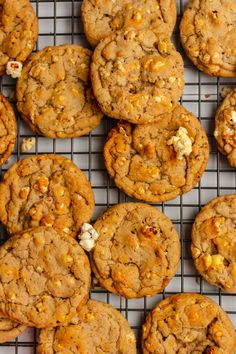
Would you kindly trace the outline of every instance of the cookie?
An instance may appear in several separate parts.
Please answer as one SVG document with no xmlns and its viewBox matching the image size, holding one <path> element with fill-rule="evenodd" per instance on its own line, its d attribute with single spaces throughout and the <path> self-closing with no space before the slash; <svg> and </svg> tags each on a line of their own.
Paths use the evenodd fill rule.
<svg viewBox="0 0 236 354">
<path fill-rule="evenodd" d="M 92 252 L 92 269 L 98 281 L 103 287 L 112 292 L 127 298 L 135 298 L 153 295 L 163 290 L 168 284 L 177 271 L 180 257 L 180 244 L 178 235 L 173 225 L 169 219 L 155 207 L 140 203 L 123 203 L 110 208 L 98 218 L 94 225 L 95 230 L 99 233 L 99 237 Z"/>
<path fill-rule="evenodd" d="M 71 319 L 84 304 L 87 299 L 90 288 L 90 266 L 89 261 L 85 253 L 78 243 L 72 238 L 52 228 L 38 227 L 39 228 L 29 229 L 13 236 L 8 240 L 4 244 L 0 249 L 0 310 L 3 315 L 28 326 L 34 326 L 40 328 L 61 325 L 70 322 Z"/>
<path fill-rule="evenodd" d="M 63 46 L 47 47 L 36 53 L 24 67 L 21 76 L 17 83 L 16 95 L 17 97 L 17 107 L 22 117 L 28 123 L 32 130 L 50 138 L 63 138 L 78 137 L 87 134 L 99 125 L 103 116 L 97 104 L 92 91 L 89 75 L 91 56 L 91 51 L 80 46 L 76 45 L 61 45 Z"/>
<path fill-rule="evenodd" d="M 135 124 L 145 124 L 158 121 L 160 116 L 164 113 L 171 112 L 177 104 L 179 99 L 183 92 L 184 85 L 183 74 L 183 61 L 181 56 L 175 49 L 169 38 L 162 34 L 156 34 L 153 30 L 134 30 L 120 31 L 107 37 L 99 43 L 94 52 L 91 67 L 91 79 L 95 96 L 103 112 L 107 115 L 113 118 L 125 120 Z"/>
<path fill-rule="evenodd" d="M 103 39 L 109 35 L 119 30 L 128 28 L 141 29 L 155 29 L 161 32 L 171 35 L 176 22 L 176 4 L 175 0 L 148 0 L 144 1 L 140 0 L 92 0 L 84 0 L 82 4 L 82 9 L 81 14 L 86 36 L 91 45 L 94 47 Z"/>
<path fill-rule="evenodd" d="M 216 113 L 215 120 L 215 128 L 214 135 L 216 139 L 220 152 L 226 156 L 229 162 L 232 167 L 236 167 L 236 88 L 227 95 L 223 102 L 218 109 Z"/>
<path fill-rule="evenodd" d="M 1 21 L 0 30 L 0 75 L 4 75 L 6 71 L 6 66 L 9 61 L 13 61 L 24 62 L 33 50 L 38 36 L 38 21 L 32 6 L 28 0 L 1 0 L 0 17 L 0 23 Z"/>
<path fill-rule="evenodd" d="M 236 23 L 235 19 L 236 15 L 236 2 L 233 0 L 215 0 L 211 1 L 199 0 L 190 0 L 187 7 L 184 12 L 180 25 L 180 36 L 183 47 L 186 53 L 195 66 L 200 70 L 209 75 L 225 77 L 236 77 Z"/>
<path fill-rule="evenodd" d="M 93 213 L 94 207 L 94 197 L 91 185 L 83 173 L 73 162 L 61 155 L 36 155 L 25 158 L 12 165 L 4 175 L 0 187 L 0 221 L 6 226 L 7 230 L 10 235 L 32 227 L 43 226 L 52 226 L 72 236 L 76 236 L 80 229 L 83 223 L 89 221 Z"/>
<path fill-rule="evenodd" d="M 52 354 L 69 353 L 74 354 L 81 353 L 96 354 L 100 353 L 113 354 L 136 354 L 136 342 L 135 337 L 127 321 L 120 312 L 119 312 L 110 305 L 94 300 L 89 300 L 87 304 L 83 307 L 71 324 L 66 327 L 48 328 L 40 330 L 38 350 L 39 354 Z"/>
<path fill-rule="evenodd" d="M 17 133 L 17 127 L 15 115 L 14 111 L 7 99 L 0 93 L 0 166 L 4 164 L 12 153 L 13 152 L 16 141 Z"/>
<path fill-rule="evenodd" d="M 27 327 L 11 320 L 3 317 L 0 314 L 0 343 L 4 343 L 11 340 L 15 338 L 25 331 Z"/>
<path fill-rule="evenodd" d="M 199 354 L 234 354 L 236 349 L 236 339 L 234 327 L 229 318 L 222 308 L 208 297 L 199 294 L 189 293 L 175 295 L 160 302 L 148 316 L 142 330 L 142 344 L 143 354 L 155 353 L 182 354 L 194 353 Z"/>
<path fill-rule="evenodd" d="M 205 278 L 207 282 L 219 287 L 226 292 L 236 292 L 236 194 L 224 195 L 214 199 L 201 209 L 195 220 L 192 230 L 192 240 L 191 249 L 193 258 L 196 266 L 201 275 Z"/>
<path fill-rule="evenodd" d="M 178 106 L 172 113 L 164 115 L 158 124 L 141 125 L 135 126 L 128 123 L 119 124 L 110 132 L 104 148 L 104 157 L 107 170 L 117 186 L 130 196 L 142 200 L 150 202 L 158 202 L 173 199 L 180 195 L 189 191 L 197 184 L 201 177 L 207 164 L 209 156 L 209 144 L 204 130 L 195 116 L 189 112 L 182 106 Z"/>
</svg>

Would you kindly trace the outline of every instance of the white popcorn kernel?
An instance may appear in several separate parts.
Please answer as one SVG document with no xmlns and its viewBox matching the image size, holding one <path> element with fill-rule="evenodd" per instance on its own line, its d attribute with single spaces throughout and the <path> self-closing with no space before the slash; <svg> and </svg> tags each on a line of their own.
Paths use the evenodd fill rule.
<svg viewBox="0 0 236 354">
<path fill-rule="evenodd" d="M 188 137 L 188 132 L 184 127 L 180 127 L 177 132 L 175 136 L 171 137 L 167 142 L 167 145 L 173 145 L 174 149 L 177 154 L 177 159 L 182 160 L 184 155 L 187 156 L 188 156 L 191 154 L 192 150 L 192 142 L 189 136 Z"/>
<path fill-rule="evenodd" d="M 92 239 L 96 240 L 100 237 L 99 236 L 98 232 L 94 229 L 91 230 L 91 235 Z"/>
<path fill-rule="evenodd" d="M 232 120 L 235 125 L 236 122 L 236 111 L 233 111 L 231 117 Z"/>
<path fill-rule="evenodd" d="M 89 231 L 93 229 L 93 226 L 92 225 L 88 223 L 84 223 L 81 228 L 81 232 L 83 233 L 84 232 Z"/>
<path fill-rule="evenodd" d="M 35 146 L 36 142 L 36 138 L 34 137 L 30 137 L 28 138 L 24 138 L 21 143 L 21 149 L 20 147 L 21 152 L 26 152 L 33 148 Z"/>
<path fill-rule="evenodd" d="M 86 231 L 86 232 L 81 233 L 79 237 L 81 241 L 82 240 L 87 240 L 92 238 L 90 232 Z"/>
<path fill-rule="evenodd" d="M 89 252 L 95 245 L 95 241 L 99 238 L 99 234 L 98 233 L 93 227 L 93 226 L 87 223 L 84 223 L 81 228 L 81 232 L 78 236 L 79 240 L 80 240 L 80 244 L 85 250 Z"/>
<path fill-rule="evenodd" d="M 17 61 L 10 61 L 7 63 L 6 70 L 6 74 L 11 76 L 13 78 L 19 78 L 21 74 L 22 70 L 22 63 Z"/>
<path fill-rule="evenodd" d="M 95 244 L 95 241 L 92 239 L 84 239 L 86 240 L 82 240 L 79 242 L 83 249 L 89 252 L 90 251 L 94 248 Z"/>
</svg>

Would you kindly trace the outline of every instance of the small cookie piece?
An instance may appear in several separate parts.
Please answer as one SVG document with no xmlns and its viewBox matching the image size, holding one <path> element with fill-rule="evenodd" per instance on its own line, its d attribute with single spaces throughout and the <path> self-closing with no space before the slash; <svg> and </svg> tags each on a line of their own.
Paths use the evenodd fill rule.
<svg viewBox="0 0 236 354">
<path fill-rule="evenodd" d="M 198 183 L 204 171 L 208 161 L 209 155 L 209 146 L 207 137 L 205 132 L 198 120 L 194 115 L 181 106 L 177 106 L 173 112 L 162 116 L 158 123 L 154 124 L 133 126 L 128 123 L 119 124 L 110 132 L 104 148 L 104 154 L 105 164 L 109 174 L 114 180 L 115 184 L 127 194 L 132 197 L 149 202 L 158 202 L 173 199 L 180 195 L 189 191 Z M 183 136 L 178 133 L 180 128 L 185 132 Z"/>
<path fill-rule="evenodd" d="M 84 222 L 90 221 L 94 208 L 94 195 L 90 184 L 83 172 L 71 161 L 63 156 L 50 154 L 48 155 L 38 155 L 25 158 L 12 165 L 4 175 L 0 187 L 0 220 L 6 226 L 7 230 L 10 235 L 32 227 L 43 226 L 52 226 L 74 237 L 76 236 Z"/>
<path fill-rule="evenodd" d="M 63 138 L 78 137 L 87 134 L 99 125 L 103 116 L 93 95 L 89 76 L 91 56 L 92 52 L 78 45 L 63 45 L 61 46 L 47 47 L 36 53 L 24 67 L 21 75 L 17 83 L 16 96 L 17 94 L 17 107 L 23 118 L 28 123 L 32 130 L 50 138 Z"/>
<path fill-rule="evenodd" d="M 24 138 L 21 143 L 20 149 L 21 153 L 27 152 L 33 148 L 35 146 L 36 142 L 36 138 L 34 137 L 27 137 L 29 138 Z"/>
<path fill-rule="evenodd" d="M 180 25 L 180 36 L 183 47 L 186 53 L 195 66 L 200 70 L 209 75 L 225 77 L 236 77 L 236 4 L 235 0 L 215 0 L 211 1 L 199 0 L 190 0 L 188 5 L 184 12 Z"/>
<path fill-rule="evenodd" d="M 226 292 L 232 293 L 236 292 L 236 194 L 226 195 L 214 199 L 201 209 L 194 222 L 192 230 L 192 242 L 191 247 L 192 255 L 196 267 L 200 273 L 209 283 L 221 288 Z"/>
<path fill-rule="evenodd" d="M 86 302 L 90 288 L 91 274 L 89 261 L 84 251 L 74 239 L 52 228 L 38 227 L 39 228 L 29 229 L 13 236 L 3 244 L 0 249 L 0 310 L 3 315 L 28 326 L 33 326 L 40 328 L 65 324 L 69 322 Z"/>
<path fill-rule="evenodd" d="M 219 305 L 209 298 L 200 294 L 188 293 L 183 293 L 168 298 L 160 302 L 147 317 L 146 321 L 142 329 L 142 344 L 143 354 L 160 353 L 174 354 L 179 353 L 230 354 L 234 354 L 236 349 L 236 337 L 234 328 L 232 323 L 227 315 Z"/>
<path fill-rule="evenodd" d="M 123 203 L 110 208 L 103 214 L 98 219 L 93 226 L 100 236 L 96 242 L 95 247 L 92 251 L 92 269 L 99 283 L 108 290 L 116 294 L 129 298 L 135 298 L 154 295 L 163 290 L 168 284 L 177 271 L 180 257 L 180 244 L 178 235 L 173 225 L 169 219 L 155 207 L 140 203 Z"/>
<path fill-rule="evenodd" d="M 157 34 L 147 29 L 138 31 L 132 30 L 120 31 L 107 37 L 99 43 L 94 52 L 91 67 L 91 78 L 95 96 L 103 112 L 107 115 L 113 118 L 125 120 L 135 124 L 141 124 L 154 123 L 159 120 L 159 116 L 164 113 L 171 112 L 177 104 L 179 99 L 183 92 L 184 85 L 183 72 L 183 61 L 181 56 L 175 49 L 169 38 L 162 34 Z"/>
<path fill-rule="evenodd" d="M 11 340 L 15 338 L 25 331 L 27 327 L 11 320 L 4 317 L 0 314 L 0 343 L 4 343 Z"/>
<path fill-rule="evenodd" d="M 1 94 L 0 95 L 0 166 L 1 166 L 7 161 L 9 157 L 12 153 L 13 152 L 16 141 L 17 133 L 17 125 L 14 111 L 7 99 Z"/>
<path fill-rule="evenodd" d="M 1 32 L 0 41 L 0 75 L 4 75 L 6 73 L 7 63 L 9 62 L 16 61 L 21 63 L 24 62 L 33 50 L 38 36 L 38 21 L 30 1 L 26 0 L 0 0 L 0 34 Z"/>
<path fill-rule="evenodd" d="M 227 95 L 223 102 L 218 109 L 216 113 L 215 120 L 215 128 L 214 135 L 216 140 L 218 144 L 219 149 L 222 154 L 226 155 L 229 162 L 232 167 L 236 167 L 236 88 Z"/>
<path fill-rule="evenodd" d="M 73 320 L 73 322 L 65 327 L 47 328 L 40 331 L 39 339 L 38 352 L 40 354 L 57 354 L 66 353 L 74 354 L 81 353 L 96 354 L 100 353 L 113 354 L 136 354 L 136 343 L 135 336 L 130 327 L 127 321 L 120 312 L 119 312 L 110 305 L 90 299 Z"/>
<path fill-rule="evenodd" d="M 103 39 L 109 35 L 119 30 L 128 28 L 141 29 L 155 29 L 159 32 L 165 33 L 171 35 L 176 22 L 176 0 L 119 0 L 84 0 L 82 4 L 82 11 L 81 13 L 84 26 L 85 35 L 90 43 L 94 48 Z"/>
</svg>

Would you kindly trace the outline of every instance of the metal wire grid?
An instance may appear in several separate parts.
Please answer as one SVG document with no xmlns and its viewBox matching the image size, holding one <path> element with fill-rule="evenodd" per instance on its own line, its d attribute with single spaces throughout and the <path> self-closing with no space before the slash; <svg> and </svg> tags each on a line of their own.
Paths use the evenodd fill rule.
<svg viewBox="0 0 236 354">
<path fill-rule="evenodd" d="M 185 61 L 185 78 L 186 82 L 185 91 L 180 103 L 197 115 L 208 134 L 211 145 L 211 155 L 210 160 L 202 180 L 191 192 L 172 201 L 155 205 L 171 218 L 181 238 L 181 260 L 179 269 L 177 274 L 168 286 L 162 293 L 150 298 L 145 298 L 133 300 L 127 300 L 113 295 L 93 284 L 91 297 L 111 304 L 122 312 L 129 321 L 137 336 L 138 342 L 138 351 L 140 351 L 141 326 L 147 313 L 159 301 L 166 297 L 179 292 L 197 292 L 211 297 L 223 307 L 236 325 L 236 295 L 225 294 L 203 281 L 195 269 L 190 254 L 190 237 L 191 227 L 196 214 L 206 202 L 219 195 L 236 192 L 236 175 L 235 170 L 229 166 L 225 158 L 218 153 L 213 137 L 214 113 L 220 101 L 221 88 L 225 86 L 232 87 L 236 84 L 233 80 L 213 78 L 207 76 L 197 71 L 185 57 L 178 40 L 178 31 L 175 31 L 173 38 L 177 48 L 183 54 Z M 103 163 L 102 152 L 107 133 L 111 129 L 113 122 L 109 119 L 105 118 L 101 126 L 86 137 L 65 140 L 44 138 L 36 135 L 36 144 L 34 154 L 45 153 L 59 153 L 71 158 L 85 173 L 90 180 L 95 193 L 96 203 L 94 219 L 108 207 L 121 202 L 132 200 L 118 190 L 107 175 Z M 85 40 L 80 17 L 80 8 L 82 1 L 74 0 L 31 0 L 38 16 L 40 28 L 36 51 L 48 45 L 56 45 L 66 43 L 76 43 L 88 46 Z M 32 354 L 37 352 L 37 330 L 29 329 L 16 340 L 0 345 L 0 354 Z M 29 155 L 33 152 L 20 154 L 20 143 L 23 137 L 34 135 L 28 127 L 18 117 L 18 132 L 16 149 L 6 165 L 1 169 L 2 173 L 13 163 L 25 155 Z M 2 91 L 8 98 L 15 86 L 14 81 L 4 77 L 0 82 Z M 185 0 L 177 0 L 179 19 L 185 4 Z M 1 241 L 5 240 L 4 232 L 2 233 Z"/>
</svg>

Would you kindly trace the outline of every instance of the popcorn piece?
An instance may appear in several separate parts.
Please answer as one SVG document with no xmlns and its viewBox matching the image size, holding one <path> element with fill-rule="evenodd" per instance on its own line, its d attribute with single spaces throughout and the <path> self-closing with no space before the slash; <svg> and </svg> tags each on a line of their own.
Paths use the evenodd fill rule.
<svg viewBox="0 0 236 354">
<path fill-rule="evenodd" d="M 184 155 L 187 156 L 188 156 L 191 154 L 192 150 L 192 142 L 189 136 L 188 137 L 188 132 L 184 127 L 180 127 L 177 132 L 176 135 L 171 138 L 167 141 L 167 145 L 173 145 L 175 150 L 177 154 L 177 158 L 178 160 L 182 160 Z"/>
<path fill-rule="evenodd" d="M 95 241 L 99 238 L 99 234 L 97 232 L 93 227 L 93 226 L 87 223 L 84 223 L 81 228 L 81 232 L 79 236 L 78 237 L 80 240 L 80 244 L 87 252 L 91 251 L 93 247 L 94 249 L 95 244 Z"/>
<path fill-rule="evenodd" d="M 236 123 L 236 111 L 233 111 L 231 117 L 232 120 L 235 125 Z"/>
<path fill-rule="evenodd" d="M 81 239 L 80 244 L 84 250 L 85 249 L 88 253 L 89 252 L 93 249 L 95 245 L 95 241 L 91 238 L 89 239 L 82 240 Z"/>
<path fill-rule="evenodd" d="M 21 143 L 21 151 L 22 153 L 25 152 L 29 151 L 31 149 L 35 146 L 36 142 L 36 138 L 34 137 L 30 137 L 28 138 L 24 138 Z"/>
<path fill-rule="evenodd" d="M 6 74 L 11 76 L 13 78 L 19 78 L 21 74 L 22 70 L 22 63 L 17 61 L 10 61 L 7 63 L 6 70 Z"/>
</svg>

